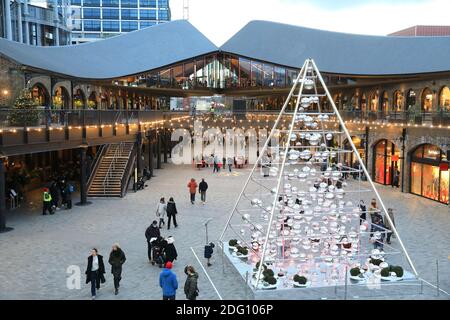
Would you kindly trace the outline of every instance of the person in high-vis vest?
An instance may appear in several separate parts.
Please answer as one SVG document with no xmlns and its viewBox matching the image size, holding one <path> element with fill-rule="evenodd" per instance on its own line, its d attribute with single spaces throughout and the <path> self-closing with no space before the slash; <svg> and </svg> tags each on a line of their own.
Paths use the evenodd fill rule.
<svg viewBox="0 0 450 320">
<path fill-rule="evenodd" d="M 43 215 L 47 215 L 47 210 L 51 215 L 53 214 L 52 205 L 52 198 L 48 188 L 44 188 L 43 197 Z"/>
</svg>

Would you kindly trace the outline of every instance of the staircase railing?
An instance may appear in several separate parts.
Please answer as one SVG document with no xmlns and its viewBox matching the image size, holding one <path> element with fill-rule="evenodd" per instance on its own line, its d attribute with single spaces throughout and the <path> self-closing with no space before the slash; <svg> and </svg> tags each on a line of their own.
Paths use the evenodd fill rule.
<svg viewBox="0 0 450 320">
<path fill-rule="evenodd" d="M 87 182 L 88 190 L 89 190 L 94 179 L 96 174 L 96 172 L 100 164 L 102 159 L 106 152 L 109 147 L 110 146 L 102 145 L 97 153 L 92 166 L 90 169 L 90 174 Z"/>
<path fill-rule="evenodd" d="M 105 196 L 107 188 L 110 184 L 110 178 L 112 177 L 116 167 L 117 161 L 121 154 L 122 154 L 123 148 L 123 143 L 120 143 L 117 147 L 113 156 L 111 162 L 104 179 L 102 184 L 103 188 L 103 193 Z"/>
<path fill-rule="evenodd" d="M 133 172 L 133 170 L 137 154 L 136 145 L 134 144 L 131 152 L 129 158 L 127 165 L 125 169 L 124 174 L 121 181 L 121 197 L 124 197 L 128 189 L 130 178 Z"/>
</svg>

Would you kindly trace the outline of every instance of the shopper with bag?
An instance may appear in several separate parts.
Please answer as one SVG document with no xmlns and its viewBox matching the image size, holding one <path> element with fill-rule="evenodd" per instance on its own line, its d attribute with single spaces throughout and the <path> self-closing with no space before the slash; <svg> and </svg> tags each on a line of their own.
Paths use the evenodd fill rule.
<svg viewBox="0 0 450 320">
<path fill-rule="evenodd" d="M 86 277 L 86 284 L 91 283 L 91 295 L 93 300 L 96 299 L 96 290 L 100 290 L 100 283 L 105 283 L 105 277 L 104 279 L 105 269 L 103 260 L 103 256 L 99 255 L 97 249 L 93 247 L 91 254 L 88 258 L 88 262 L 86 272 L 85 271 Z"/>
</svg>

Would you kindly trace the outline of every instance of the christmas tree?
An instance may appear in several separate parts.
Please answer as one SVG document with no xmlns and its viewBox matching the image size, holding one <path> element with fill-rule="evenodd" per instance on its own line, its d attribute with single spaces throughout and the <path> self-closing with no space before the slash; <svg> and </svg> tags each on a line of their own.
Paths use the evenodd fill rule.
<svg viewBox="0 0 450 320">
<path fill-rule="evenodd" d="M 25 126 L 36 125 L 39 118 L 38 110 L 36 108 L 36 104 L 29 90 L 25 89 L 19 95 L 16 99 L 14 103 L 14 109 L 9 116 L 9 122 L 11 126 Z"/>
</svg>

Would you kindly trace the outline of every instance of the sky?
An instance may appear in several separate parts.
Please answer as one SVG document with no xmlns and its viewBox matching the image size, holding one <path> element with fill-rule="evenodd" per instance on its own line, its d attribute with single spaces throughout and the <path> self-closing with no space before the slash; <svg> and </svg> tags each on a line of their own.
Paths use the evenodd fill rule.
<svg viewBox="0 0 450 320">
<path fill-rule="evenodd" d="M 385 35 L 415 25 L 446 25 L 450 24 L 448 12 L 450 12 L 450 0 L 189 0 L 189 21 L 219 47 L 251 20 L 266 20 L 308 27 L 341 32 L 375 35 Z M 172 20 L 183 19 L 183 0 L 169 0 L 172 12 Z"/>
</svg>

